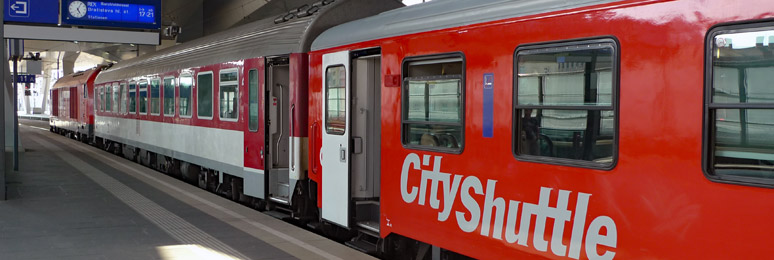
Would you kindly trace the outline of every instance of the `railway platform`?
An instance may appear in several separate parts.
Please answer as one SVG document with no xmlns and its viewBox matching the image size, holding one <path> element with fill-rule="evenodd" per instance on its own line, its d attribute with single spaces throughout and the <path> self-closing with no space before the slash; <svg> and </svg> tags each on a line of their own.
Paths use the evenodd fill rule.
<svg viewBox="0 0 774 260">
<path fill-rule="evenodd" d="M 0 203 L 0 258 L 5 259 L 373 259 L 371 257 L 309 231 L 228 200 L 153 170 L 81 143 L 49 132 L 47 121 L 21 120 L 20 135 L 27 149 L 20 159 L 20 172 L 8 172 L 8 200 Z"/>
</svg>

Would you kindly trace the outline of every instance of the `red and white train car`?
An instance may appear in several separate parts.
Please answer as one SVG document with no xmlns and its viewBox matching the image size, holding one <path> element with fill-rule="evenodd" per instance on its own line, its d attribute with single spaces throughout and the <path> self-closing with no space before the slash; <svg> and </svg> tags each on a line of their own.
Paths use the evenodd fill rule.
<svg viewBox="0 0 774 260">
<path fill-rule="evenodd" d="M 93 98 L 94 81 L 103 67 L 100 66 L 93 69 L 88 70 L 68 75 L 61 78 L 54 84 L 51 90 L 51 101 L 52 99 L 50 122 L 50 131 L 62 134 L 66 134 L 83 141 L 90 140 L 94 134 L 94 119 Z"/>
<path fill-rule="evenodd" d="M 431 245 L 482 259 L 630 259 L 634 258 L 767 259 L 774 253 L 774 199 L 774 84 L 774 1 L 633 0 L 621 1 L 590 0 L 572 1 L 557 0 L 485 1 L 445 0 L 410 6 L 334 27 L 316 38 L 310 54 L 309 107 L 310 178 L 320 185 L 318 196 L 322 220 L 347 228 L 376 233 L 387 241 L 382 246 L 400 253 L 395 258 L 422 256 Z"/>
<path fill-rule="evenodd" d="M 306 170 L 308 87 L 308 51 L 314 37 L 331 26 L 402 6 L 398 1 L 363 0 L 326 0 L 297 8 L 277 18 L 265 19 L 162 50 L 154 54 L 119 63 L 100 74 L 96 81 L 96 113 L 95 124 L 96 142 L 107 149 L 171 174 L 178 175 L 205 188 L 227 194 L 246 202 L 265 202 L 285 208 L 299 218 L 314 216 L 313 197 L 307 196 L 308 190 L 317 188 L 307 177 Z"/>
</svg>

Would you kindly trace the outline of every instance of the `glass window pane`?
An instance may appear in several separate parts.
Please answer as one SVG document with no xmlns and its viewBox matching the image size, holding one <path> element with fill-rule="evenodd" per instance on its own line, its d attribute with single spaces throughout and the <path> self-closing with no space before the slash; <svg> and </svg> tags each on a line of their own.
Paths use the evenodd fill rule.
<svg viewBox="0 0 774 260">
<path fill-rule="evenodd" d="M 180 77 L 179 96 L 179 101 L 178 105 L 180 116 L 191 116 L 192 91 L 191 90 L 193 83 L 193 77 L 190 75 L 184 75 Z"/>
<path fill-rule="evenodd" d="M 160 80 L 156 79 L 152 79 L 151 82 L 151 114 L 156 114 L 156 115 L 160 114 Z"/>
<path fill-rule="evenodd" d="M 517 66 L 518 74 L 518 105 L 569 105 L 612 106 L 612 86 L 613 78 L 612 70 L 614 49 L 611 44 L 604 43 L 591 46 L 566 47 L 547 50 L 525 51 L 519 53 Z"/>
<path fill-rule="evenodd" d="M 197 88 L 197 115 L 200 117 L 211 118 L 213 115 L 213 88 L 213 74 L 199 74 L 197 80 L 198 85 Z"/>
<path fill-rule="evenodd" d="M 326 112 L 326 132 L 329 134 L 343 135 L 346 131 L 346 70 L 344 66 L 336 66 L 327 68 L 326 73 L 326 98 L 325 100 L 327 109 Z"/>
<path fill-rule="evenodd" d="M 219 95 L 219 114 L 221 119 L 238 119 L 238 74 L 237 70 L 232 72 L 222 72 L 218 75 L 220 75 Z"/>
<path fill-rule="evenodd" d="M 129 112 L 131 113 L 135 113 L 136 111 L 137 104 L 136 97 L 136 86 L 134 83 L 130 83 L 132 84 L 129 84 Z"/>
<path fill-rule="evenodd" d="M 112 86 L 108 86 L 110 85 L 104 87 L 105 91 L 104 98 L 105 96 L 105 110 L 106 112 L 110 112 L 112 107 L 111 101 L 112 97 Z"/>
<path fill-rule="evenodd" d="M 120 94 L 120 100 L 119 98 L 120 107 L 119 109 L 121 114 L 125 114 L 127 110 L 126 111 L 127 105 L 127 88 L 126 83 L 121 83 L 119 90 Z"/>
<path fill-rule="evenodd" d="M 774 80 L 774 61 L 771 57 L 774 46 L 774 30 L 757 31 L 723 34 L 715 36 L 713 40 L 712 65 L 713 103 L 774 103 L 774 88 L 771 84 Z"/>
<path fill-rule="evenodd" d="M 139 113 L 144 114 L 148 113 L 147 112 L 147 106 L 148 100 L 147 91 L 148 85 L 147 81 L 143 81 L 139 83 L 139 87 L 140 91 L 138 95 L 139 101 Z"/>
<path fill-rule="evenodd" d="M 717 109 L 715 115 L 715 137 L 713 166 L 715 174 L 728 175 L 774 179 L 774 109 Z"/>
<path fill-rule="evenodd" d="M 164 81 L 163 101 L 164 115 L 170 116 L 174 116 L 175 112 L 175 78 L 165 78 Z"/>
<path fill-rule="evenodd" d="M 604 124 L 605 120 L 613 120 L 613 111 L 583 110 L 521 109 L 519 113 L 519 154 L 599 162 L 606 163 L 612 162 L 614 146 L 614 130 L 612 124 Z"/>
<path fill-rule="evenodd" d="M 404 136 L 404 143 L 413 145 L 448 148 L 459 149 L 462 145 L 463 138 L 462 137 L 462 126 L 437 125 L 419 124 L 406 124 L 405 128 L 407 133 Z"/>
<path fill-rule="evenodd" d="M 119 112 L 119 108 L 120 98 L 119 100 L 120 95 L 119 86 L 118 84 L 114 84 L 111 88 L 113 89 L 112 102 L 113 102 L 112 107 L 112 111 L 115 112 Z"/>
<path fill-rule="evenodd" d="M 258 121 L 259 117 L 259 103 L 258 74 L 257 70 L 254 69 L 249 71 L 248 75 L 249 89 L 249 131 L 257 131 L 259 123 Z"/>
</svg>

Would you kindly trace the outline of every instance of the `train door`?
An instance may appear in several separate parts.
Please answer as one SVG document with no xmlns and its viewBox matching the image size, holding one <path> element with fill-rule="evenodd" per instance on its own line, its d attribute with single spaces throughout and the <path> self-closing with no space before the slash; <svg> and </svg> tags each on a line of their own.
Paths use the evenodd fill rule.
<svg viewBox="0 0 774 260">
<path fill-rule="evenodd" d="M 289 109 L 290 99 L 289 94 L 290 72 L 289 59 L 286 57 L 269 58 L 266 63 L 266 97 L 265 101 L 266 105 L 266 130 L 267 128 L 266 139 L 269 142 L 265 145 L 267 151 L 265 163 L 265 168 L 268 173 L 268 185 L 269 199 L 273 202 L 288 205 L 290 202 L 290 195 L 292 187 L 290 187 L 289 155 L 290 118 Z"/>
<path fill-rule="evenodd" d="M 264 79 L 264 58 L 245 61 L 244 72 L 246 76 L 248 103 L 247 109 L 248 113 L 247 127 L 244 136 L 244 181 L 243 194 L 258 198 L 265 199 L 265 184 L 264 163 L 265 153 L 264 128 L 260 125 L 264 117 L 262 114 L 264 110 L 260 108 Z"/>
<path fill-rule="evenodd" d="M 350 177 L 349 172 L 350 150 L 349 144 L 350 134 L 350 121 L 347 114 L 350 110 L 350 74 L 350 58 L 348 50 L 336 53 L 326 54 L 322 56 L 323 62 L 323 104 L 322 115 L 323 121 L 321 129 L 322 139 L 320 155 L 322 182 L 322 202 L 321 217 L 325 220 L 349 229 L 350 203 Z"/>
<path fill-rule="evenodd" d="M 380 49 L 370 49 L 366 50 L 353 52 L 351 63 L 351 97 L 349 115 L 351 122 L 351 159 L 350 164 L 351 196 L 354 201 L 355 219 L 358 227 L 372 231 L 376 236 L 379 232 L 380 162 L 380 147 L 381 125 L 380 114 L 381 100 L 380 95 L 381 77 L 381 60 Z"/>
</svg>

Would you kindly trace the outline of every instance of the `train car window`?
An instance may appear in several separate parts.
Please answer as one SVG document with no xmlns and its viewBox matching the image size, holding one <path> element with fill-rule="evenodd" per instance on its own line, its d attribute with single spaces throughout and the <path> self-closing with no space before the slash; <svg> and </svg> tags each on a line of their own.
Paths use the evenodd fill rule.
<svg viewBox="0 0 774 260">
<path fill-rule="evenodd" d="M 150 99 L 151 111 L 149 112 L 153 115 L 160 115 L 160 102 L 161 104 L 160 97 L 161 92 L 160 85 L 160 80 L 158 79 L 153 79 L 151 80 Z"/>
<path fill-rule="evenodd" d="M 127 110 L 126 111 L 127 103 L 127 86 L 125 82 L 124 83 L 120 83 L 120 89 L 119 87 L 120 95 L 120 102 L 119 109 L 121 114 L 126 114 Z"/>
<path fill-rule="evenodd" d="M 514 153 L 518 159 L 584 167 L 609 169 L 613 167 L 617 151 L 616 102 L 617 84 L 617 43 L 611 39 L 545 44 L 518 48 L 515 53 L 515 65 L 514 118 Z"/>
<path fill-rule="evenodd" d="M 237 69 L 228 69 L 220 72 L 219 77 L 219 105 L 220 103 L 219 114 L 220 118 L 227 121 L 236 121 L 238 118 L 238 79 L 238 73 Z"/>
<path fill-rule="evenodd" d="M 199 73 L 197 76 L 197 117 L 205 119 L 212 119 L 213 115 L 213 76 L 211 72 L 207 72 L 205 73 Z"/>
<path fill-rule="evenodd" d="M 713 30 L 708 38 L 707 49 L 707 91 L 705 136 L 709 139 L 704 146 L 707 155 L 705 169 L 710 178 L 718 181 L 759 185 L 774 185 L 774 128 L 774 53 L 774 23 L 752 24 L 720 27 Z"/>
<path fill-rule="evenodd" d="M 147 80 L 143 80 L 138 83 L 139 90 L 138 99 L 139 99 L 138 103 L 139 107 L 139 113 L 142 114 L 147 114 L 148 95 L 147 94 L 148 84 Z"/>
<path fill-rule="evenodd" d="M 326 70 L 325 95 L 325 100 L 327 109 L 325 114 L 326 120 L 326 133 L 334 135 L 343 135 L 346 131 L 346 68 L 342 65 L 328 67 Z"/>
<path fill-rule="evenodd" d="M 462 54 L 448 54 L 407 58 L 403 64 L 402 109 L 402 141 L 405 146 L 417 149 L 457 153 L 461 152 L 464 144 L 464 113 L 465 109 L 464 62 Z"/>
<path fill-rule="evenodd" d="M 163 108 L 165 116 L 174 116 L 175 112 L 175 77 L 164 78 L 163 87 Z"/>
<path fill-rule="evenodd" d="M 112 101 L 111 103 L 112 97 L 112 86 L 110 85 L 106 85 L 102 88 L 105 90 L 104 92 L 105 108 L 105 112 L 111 112 L 112 108 Z"/>
<path fill-rule="evenodd" d="M 119 113 L 119 105 L 120 101 L 119 98 L 120 96 L 119 85 L 118 83 L 114 83 L 111 87 L 113 91 L 112 94 L 112 111 L 116 113 Z"/>
<path fill-rule="evenodd" d="M 86 99 L 88 98 L 88 91 L 87 84 L 84 84 L 83 87 L 83 98 Z"/>
<path fill-rule="evenodd" d="M 249 130 L 255 133 L 258 129 L 259 121 L 259 108 L 258 71 L 255 69 L 253 69 L 248 72 L 248 76 L 249 108 Z"/>
<path fill-rule="evenodd" d="M 193 84 L 193 77 L 189 74 L 184 74 L 180 76 L 179 91 L 179 101 L 178 105 L 179 113 L 181 117 L 191 117 L 192 113 L 191 114 L 192 104 L 192 93 L 191 89 Z"/>
<path fill-rule="evenodd" d="M 137 102 L 136 91 L 136 83 L 130 81 L 129 86 L 129 109 L 129 113 L 136 113 Z"/>
</svg>

